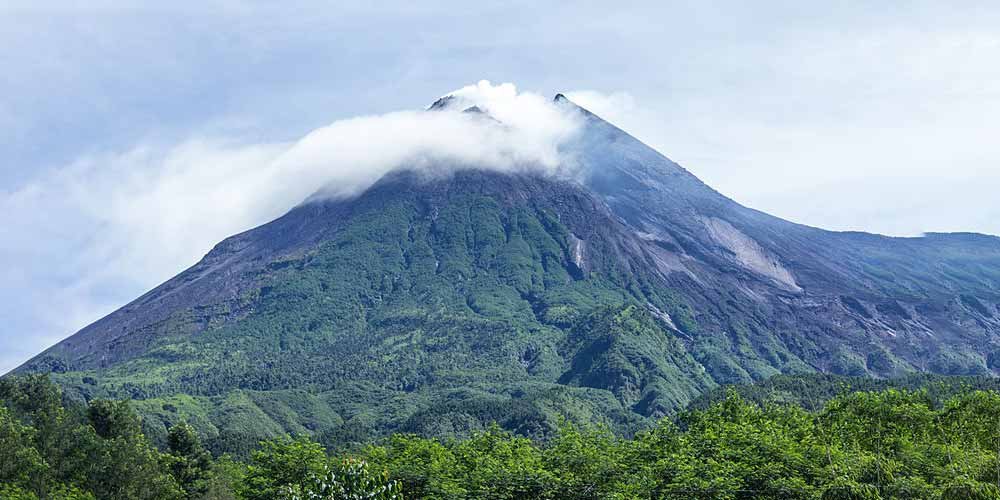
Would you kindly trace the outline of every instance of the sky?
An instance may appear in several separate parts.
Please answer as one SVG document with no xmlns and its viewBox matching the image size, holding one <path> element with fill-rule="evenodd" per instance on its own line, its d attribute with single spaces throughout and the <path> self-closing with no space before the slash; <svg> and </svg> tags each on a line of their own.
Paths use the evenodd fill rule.
<svg viewBox="0 0 1000 500">
<path fill-rule="evenodd" d="M 563 92 L 675 160 L 716 189 L 742 203 L 797 222 L 837 230 L 860 230 L 911 237 L 926 231 L 969 231 L 1000 234 L 1000 139 L 1000 4 L 993 2 L 646 2 L 550 4 L 535 2 L 316 2 L 176 1 L 153 7 L 137 2 L 59 2 L 7 0 L 0 13 L 0 374 L 195 263 L 220 239 L 277 217 L 321 183 L 336 180 L 345 189 L 364 185 L 353 173 L 405 157 L 407 148 L 375 138 L 401 134 L 413 143 L 448 147 L 448 123 L 426 130 L 406 120 L 445 93 L 485 80 L 514 83 L 526 102 Z M 531 115 L 549 133 L 560 134 L 559 124 Z M 528 153 L 545 159 L 543 144 Z M 326 167 L 339 169 L 341 177 L 330 178 Z M 378 163 L 365 153 L 379 150 Z"/>
</svg>

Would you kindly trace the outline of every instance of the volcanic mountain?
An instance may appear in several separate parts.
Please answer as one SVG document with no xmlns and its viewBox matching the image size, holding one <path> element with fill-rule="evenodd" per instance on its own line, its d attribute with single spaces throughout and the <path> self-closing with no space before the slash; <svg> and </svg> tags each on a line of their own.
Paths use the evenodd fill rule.
<svg viewBox="0 0 1000 500">
<path fill-rule="evenodd" d="M 29 361 L 18 372 L 49 372 L 73 397 L 121 397 L 134 399 L 154 439 L 171 423 L 183 419 L 198 427 L 216 451 L 243 451 L 262 438 L 286 432 L 308 433 L 329 444 L 354 442 L 398 431 L 435 435 L 463 434 L 493 421 L 528 436 L 546 435 L 563 418 L 579 422 L 602 422 L 627 432 L 674 411 L 719 384 L 749 382 L 774 375 L 821 372 L 888 377 L 922 371 L 945 374 L 996 374 L 1000 369 L 1000 238 L 974 234 L 930 234 L 912 239 L 827 231 L 790 222 L 743 206 L 718 193 L 683 168 L 616 127 L 558 95 L 553 104 L 582 121 L 581 132 L 560 147 L 578 163 L 575 178 L 525 171 L 503 173 L 470 165 L 452 165 L 444 175 L 400 167 L 357 196 L 337 199 L 314 197 L 274 221 L 222 241 L 196 265 Z M 445 97 L 426 112 L 447 112 L 456 99 Z M 489 116 L 487 111 L 470 106 L 463 111 Z"/>
</svg>

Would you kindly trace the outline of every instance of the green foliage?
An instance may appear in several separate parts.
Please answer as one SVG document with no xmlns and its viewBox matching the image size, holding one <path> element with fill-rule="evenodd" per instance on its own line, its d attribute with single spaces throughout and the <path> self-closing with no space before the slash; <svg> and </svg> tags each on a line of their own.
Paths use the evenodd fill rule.
<svg viewBox="0 0 1000 500">
<path fill-rule="evenodd" d="M 90 402 L 88 409 L 88 415 L 91 425 L 100 437 L 106 439 L 127 438 L 139 435 L 141 431 L 139 419 L 132 409 L 128 401 L 115 401 L 99 399 Z"/>
<path fill-rule="evenodd" d="M 494 426 L 484 431 L 475 433 L 470 439 L 457 443 L 453 450 L 460 470 L 464 472 L 462 481 L 472 497 L 509 498 L 530 498 L 539 496 L 553 478 L 542 465 L 542 455 L 529 439 L 514 436 Z"/>
<path fill-rule="evenodd" d="M 880 500 L 883 498 L 876 486 L 868 484 L 862 484 L 851 480 L 839 479 L 824 487 L 821 500 Z"/>
<path fill-rule="evenodd" d="M 252 454 L 252 459 L 243 482 L 244 486 L 241 492 L 244 498 L 264 500 L 276 498 L 287 488 L 312 483 L 316 477 L 324 477 L 326 473 L 327 456 L 322 446 L 304 437 L 292 438 L 285 437 L 280 439 L 262 442 L 261 448 Z"/>
<path fill-rule="evenodd" d="M 801 408 L 771 405 L 760 406 L 749 403 L 732 391 L 726 399 L 704 410 L 698 410 L 682 415 L 681 421 L 687 430 L 682 441 L 683 449 L 692 457 L 676 463 L 677 477 L 670 489 L 686 491 L 711 491 L 722 489 L 751 490 L 760 498 L 805 498 L 812 494 L 818 472 L 817 464 L 823 464 L 824 450 L 817 443 L 813 417 Z"/>
<path fill-rule="evenodd" d="M 994 484 L 988 484 L 969 481 L 958 481 L 945 487 L 940 500 L 995 500 L 1000 499 L 1000 487 Z"/>
<path fill-rule="evenodd" d="M 373 472 L 366 461 L 347 458 L 328 467 L 325 474 L 321 476 L 312 475 L 304 484 L 285 485 L 278 497 L 293 500 L 402 500 L 401 482 L 390 480 L 386 472 Z"/>
<path fill-rule="evenodd" d="M 235 461 L 228 455 L 224 455 L 215 460 L 204 484 L 204 493 L 195 497 L 207 500 L 235 500 L 239 498 L 238 492 L 242 486 L 247 471 L 245 465 Z"/>
<path fill-rule="evenodd" d="M 572 366 L 561 376 L 560 382 L 607 390 L 613 393 L 622 405 L 647 416 L 661 417 L 678 408 L 682 408 L 696 396 L 715 387 L 715 383 L 686 350 L 681 341 L 666 332 L 649 311 L 636 305 L 629 305 L 624 307 L 600 308 L 577 323 L 570 332 L 563 348 Z"/>
<path fill-rule="evenodd" d="M 936 407 L 956 395 L 961 395 L 976 391 L 1000 392 L 1000 378 L 985 376 L 945 376 L 923 373 L 888 379 L 878 379 L 867 377 L 851 377 L 827 374 L 779 375 L 753 384 L 725 386 L 710 391 L 692 401 L 690 407 L 702 409 L 726 398 L 729 391 L 734 390 L 742 397 L 758 403 L 771 402 L 780 402 L 797 405 L 810 410 L 819 410 L 830 400 L 841 395 L 854 392 L 881 392 L 889 389 L 922 390 Z"/>
<path fill-rule="evenodd" d="M 200 440 L 192 427 L 184 421 L 171 427 L 168 433 L 167 444 L 171 474 L 189 498 L 197 498 L 207 493 L 211 485 L 212 465 L 212 457 L 203 447 Z"/>
<path fill-rule="evenodd" d="M 246 465 L 226 457 L 211 459 L 193 426 L 180 422 L 166 432 L 165 454 L 156 450 L 139 430 L 139 420 L 126 402 L 95 400 L 86 408 L 64 403 L 43 377 L 13 378 L 0 380 L 0 498 L 21 500 L 168 499 L 389 499 L 406 498 L 675 499 L 1000 499 L 1000 392 L 956 388 L 893 389 L 843 392 L 811 411 L 795 404 L 749 400 L 736 388 L 727 388 L 720 398 L 624 438 L 605 426 L 583 426 L 564 419 L 546 440 L 533 440 L 492 425 L 470 432 L 467 437 L 442 439 L 400 433 L 356 449 L 330 454 L 310 437 L 281 437 L 261 442 Z"/>
<path fill-rule="evenodd" d="M 410 497 L 423 498 L 454 498 L 468 493 L 462 482 L 458 460 L 450 447 L 436 440 L 422 438 L 412 435 L 397 435 L 391 436 L 383 445 L 367 447 L 364 454 L 370 461 L 392 471 L 392 477 L 401 482 L 403 491 Z"/>
<path fill-rule="evenodd" d="M 33 493 L 25 490 L 17 486 L 9 484 L 0 484 L 0 498 L 7 500 L 36 500 L 39 498 Z"/>
<path fill-rule="evenodd" d="M 774 499 L 993 498 L 999 476 L 1000 427 L 995 425 L 1000 393 L 973 391 L 962 393 L 936 406 L 926 391 L 853 392 L 836 397 L 815 413 L 797 406 L 753 403 L 730 389 L 722 400 L 682 414 L 676 424 L 668 419 L 630 439 L 620 439 L 606 429 L 582 429 L 566 422 L 553 438 L 543 443 L 531 442 L 492 428 L 467 440 L 439 440 L 397 435 L 383 444 L 366 448 L 365 458 L 388 469 L 391 477 L 402 482 L 404 493 L 416 498 L 665 498 Z"/>
<path fill-rule="evenodd" d="M 29 498 L 167 499 L 181 498 L 180 489 L 164 467 L 166 457 L 153 448 L 139 430 L 139 420 L 126 402 L 96 401 L 89 407 L 63 406 L 58 390 L 45 377 L 32 376 L 0 379 L 0 456 L 0 483 L 12 491 L 9 496 Z"/>
<path fill-rule="evenodd" d="M 42 457 L 33 445 L 34 439 L 33 428 L 23 425 L 12 416 L 7 408 L 0 406 L 0 479 L 9 484 L 12 491 L 17 486 L 30 486 L 33 480 L 45 472 L 47 468 Z M 8 494 L 14 497 L 14 492 Z"/>
</svg>

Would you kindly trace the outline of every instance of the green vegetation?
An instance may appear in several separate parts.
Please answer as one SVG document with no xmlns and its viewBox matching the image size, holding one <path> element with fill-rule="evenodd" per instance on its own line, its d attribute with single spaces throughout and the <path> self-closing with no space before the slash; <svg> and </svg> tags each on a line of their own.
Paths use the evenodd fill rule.
<svg viewBox="0 0 1000 500">
<path fill-rule="evenodd" d="M 5 492 L 2 498 L 144 499 L 181 498 L 182 493 L 179 483 L 168 473 L 171 456 L 157 452 L 141 432 L 139 420 L 127 402 L 96 400 L 86 408 L 62 406 L 58 389 L 42 377 L 0 379 L 0 452 L 0 490 Z"/>
<path fill-rule="evenodd" d="M 606 426 L 617 435 L 630 436 L 683 409 L 721 384 L 747 384 L 777 376 L 822 372 L 892 378 L 927 370 L 954 375 L 989 375 L 1000 369 L 1000 347 L 996 343 L 997 287 L 986 286 L 997 272 L 991 252 L 941 240 L 941 249 L 902 252 L 860 236 L 850 255 L 829 255 L 829 262 L 871 262 L 858 287 L 888 287 L 885 297 L 820 286 L 819 295 L 786 296 L 731 265 L 729 251 L 704 240 L 705 222 L 684 210 L 683 224 L 656 224 L 644 217 L 671 206 L 672 198 L 614 197 L 613 211 L 632 203 L 639 213 L 613 213 L 587 189 L 542 178 L 468 171 L 443 179 L 425 179 L 401 172 L 387 177 L 355 199 L 301 205 L 280 220 L 223 242 L 202 262 L 135 303 L 30 362 L 18 373 L 47 372 L 71 399 L 81 403 L 98 399 L 129 399 L 142 419 L 144 436 L 159 448 L 167 447 L 171 427 L 185 422 L 201 437 L 208 452 L 247 459 L 261 440 L 301 434 L 329 448 L 356 447 L 398 433 L 445 438 L 467 438 L 495 423 L 514 434 L 544 441 L 555 437 L 564 420 L 584 428 Z M 930 296 L 915 283 L 887 281 L 915 266 L 914 261 L 941 262 L 949 274 L 968 283 Z M 823 265 L 792 269 L 800 277 L 825 283 L 850 269 Z M 795 245 L 783 265 L 812 262 L 814 249 Z M 784 248 L 771 231 L 748 236 Z M 843 249 L 843 243 L 821 242 L 819 249 Z M 986 282 L 973 279 L 980 267 Z M 889 274 L 875 279 L 883 264 Z"/>
<path fill-rule="evenodd" d="M 1000 378 L 988 376 L 945 376 L 924 373 L 908 375 L 891 379 L 878 379 L 867 377 L 850 377 L 826 374 L 815 374 L 791 376 L 780 375 L 752 384 L 721 387 L 708 392 L 691 402 L 689 409 L 703 409 L 714 403 L 726 398 L 730 391 L 735 391 L 742 397 L 760 404 L 771 403 L 791 404 L 812 411 L 820 410 L 833 398 L 850 392 L 880 392 L 892 389 L 908 391 L 922 391 L 936 407 L 952 397 L 974 391 L 1000 392 Z"/>
<path fill-rule="evenodd" d="M 542 439 L 555 433 L 562 419 L 583 425 L 606 425 L 626 435 L 680 408 L 716 384 L 663 317 L 692 325 L 690 308 L 614 248 L 617 242 L 606 235 L 572 235 L 568 218 L 596 217 L 594 205 L 574 192 L 517 203 L 482 194 L 452 194 L 435 208 L 393 191 L 391 198 L 365 197 L 357 200 L 351 222 L 317 248 L 265 267 L 254 287 L 233 303 L 182 313 L 156 327 L 163 330 L 139 356 L 96 368 L 83 361 L 56 369 L 51 376 L 74 400 L 131 399 L 146 423 L 147 437 L 160 447 L 166 443 L 166 430 L 183 420 L 196 429 L 211 452 L 247 457 L 260 439 L 305 434 L 329 447 L 363 443 L 394 433 L 466 437 L 494 422 L 515 433 Z M 586 259 L 577 264 L 573 256 L 575 237 L 586 238 Z M 715 355 L 721 362 L 738 363 L 724 344 Z M 197 335 L 183 333 L 193 322 L 209 325 Z M 30 368 L 52 369 L 41 360 Z"/>
<path fill-rule="evenodd" d="M 329 450 L 305 436 L 264 440 L 243 462 L 209 455 L 191 426 L 181 423 L 169 428 L 166 447 L 157 450 L 140 430 L 140 421 L 127 401 L 94 400 L 85 406 L 64 402 L 56 386 L 40 375 L 0 379 L 0 498 L 20 500 L 57 499 L 303 499 L 498 498 L 600 499 L 693 498 L 720 499 L 1000 499 L 1000 392 L 970 389 L 976 380 L 930 382 L 933 388 L 842 392 L 811 412 L 795 404 L 755 401 L 739 393 L 761 394 L 746 388 L 728 388 L 674 419 L 667 418 L 627 439 L 605 427 L 581 427 L 565 421 L 548 440 L 532 440 L 491 425 L 464 438 L 436 439 L 401 433 L 349 450 Z M 825 395 L 834 382 L 814 377 L 797 381 L 809 398 Z M 778 395 L 793 382 L 778 379 L 769 390 Z M 913 377 L 896 385 L 918 385 Z M 845 378 L 835 382 L 846 389 Z"/>
</svg>

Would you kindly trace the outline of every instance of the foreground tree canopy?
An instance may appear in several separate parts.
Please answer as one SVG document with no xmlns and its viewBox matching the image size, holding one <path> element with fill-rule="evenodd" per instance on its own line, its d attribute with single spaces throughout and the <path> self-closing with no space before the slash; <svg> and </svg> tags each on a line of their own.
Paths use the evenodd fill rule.
<svg viewBox="0 0 1000 500">
<path fill-rule="evenodd" d="M 567 424 L 544 443 L 513 435 L 495 426 L 465 438 L 431 439 L 400 434 L 350 451 L 329 451 L 307 437 L 287 437 L 263 442 L 247 458 L 211 457 L 190 425 L 179 423 L 169 429 L 166 447 L 157 450 L 144 435 L 140 420 L 127 402 L 95 400 L 86 405 L 64 404 L 58 389 L 42 376 L 0 379 L 0 499 L 307 499 L 488 498 L 635 498 L 1000 499 L 1000 393 L 967 389 L 940 401 L 927 390 L 889 390 L 842 393 L 812 412 L 797 405 L 753 401 L 732 390 L 701 408 L 690 410 L 626 439 L 603 429 L 583 429 Z"/>
</svg>

